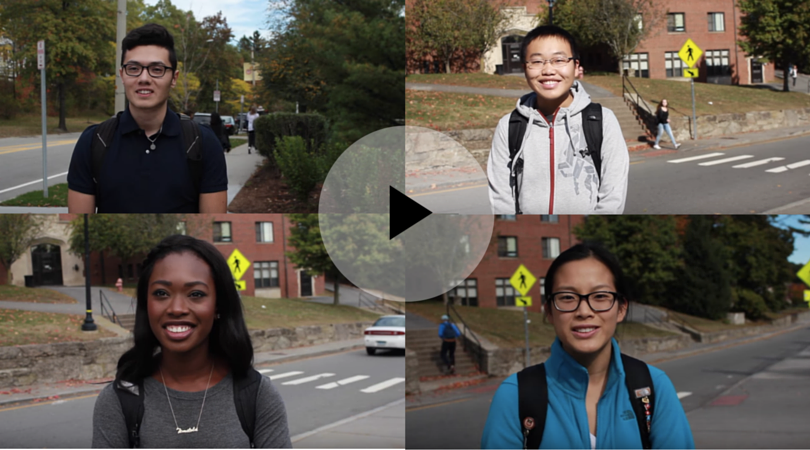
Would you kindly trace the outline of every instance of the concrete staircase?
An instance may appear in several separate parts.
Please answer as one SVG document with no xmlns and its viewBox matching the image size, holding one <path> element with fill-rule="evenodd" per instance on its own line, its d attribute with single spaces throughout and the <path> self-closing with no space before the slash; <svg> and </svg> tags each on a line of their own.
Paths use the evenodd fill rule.
<svg viewBox="0 0 810 450">
<path fill-rule="evenodd" d="M 125 314 L 123 315 L 117 315 L 117 318 L 120 323 L 121 327 L 130 331 L 134 331 L 135 321 L 136 314 Z"/>
<path fill-rule="evenodd" d="M 419 370 L 419 377 L 435 377 L 445 375 L 445 368 L 440 356 L 441 344 L 441 340 L 438 336 L 438 326 L 434 329 L 412 329 L 408 328 L 406 334 L 406 348 L 414 351 L 418 354 Z M 471 374 L 477 371 L 476 365 L 472 357 L 464 350 L 463 340 L 460 336 L 457 340 L 455 356 L 455 370 L 456 374 Z"/>
<path fill-rule="evenodd" d="M 638 117 L 635 112 L 622 97 L 607 97 L 594 99 L 593 101 L 601 104 L 612 111 L 617 118 L 621 127 L 623 135 L 629 147 L 650 141 L 654 141 L 655 137 L 649 132 L 644 124 Z"/>
</svg>

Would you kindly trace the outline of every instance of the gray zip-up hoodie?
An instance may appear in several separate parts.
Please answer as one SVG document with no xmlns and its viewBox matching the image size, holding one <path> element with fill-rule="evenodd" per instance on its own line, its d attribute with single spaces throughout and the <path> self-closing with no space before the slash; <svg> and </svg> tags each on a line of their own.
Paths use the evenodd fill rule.
<svg viewBox="0 0 810 450">
<path fill-rule="evenodd" d="M 517 111 L 529 120 L 521 147 L 514 159 L 524 158 L 523 176 L 518 178 L 521 211 L 526 214 L 620 214 L 624 211 L 629 169 L 629 153 L 619 124 L 612 110 L 603 107 L 603 132 L 601 178 L 601 186 L 591 156 L 585 152 L 587 147 L 582 125 L 582 111 L 592 101 L 579 82 L 575 81 L 571 89 L 574 98 L 569 108 L 558 108 L 552 125 L 534 108 L 536 93 L 526 94 L 517 101 Z M 508 137 L 510 113 L 504 116 L 497 125 L 488 162 L 489 194 L 494 214 L 515 214 L 515 203 L 510 182 Z"/>
</svg>

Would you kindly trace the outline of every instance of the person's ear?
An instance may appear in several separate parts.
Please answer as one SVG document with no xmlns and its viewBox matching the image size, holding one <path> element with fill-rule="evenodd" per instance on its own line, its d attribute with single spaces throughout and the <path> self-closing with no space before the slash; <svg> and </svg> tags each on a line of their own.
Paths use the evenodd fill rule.
<svg viewBox="0 0 810 450">
<path fill-rule="evenodd" d="M 627 300 L 620 300 L 619 303 L 619 307 L 617 319 L 617 323 L 621 323 L 627 315 L 627 311 L 629 306 L 629 301 Z"/>
<path fill-rule="evenodd" d="M 176 85 L 179 74 L 179 70 L 177 69 L 175 69 L 172 77 L 171 84 L 171 88 L 174 88 Z"/>
</svg>

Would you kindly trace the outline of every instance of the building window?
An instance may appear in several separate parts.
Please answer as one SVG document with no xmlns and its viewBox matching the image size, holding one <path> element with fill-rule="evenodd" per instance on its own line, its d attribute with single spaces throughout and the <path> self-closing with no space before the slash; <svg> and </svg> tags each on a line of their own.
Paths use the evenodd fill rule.
<svg viewBox="0 0 810 450">
<path fill-rule="evenodd" d="M 729 50 L 708 50 L 705 55 L 707 68 L 707 77 L 720 76 L 731 76 L 731 68 L 729 62 Z"/>
<path fill-rule="evenodd" d="M 454 295 L 456 298 L 460 299 L 463 306 L 478 306 L 477 283 L 477 279 L 471 278 L 463 281 L 460 285 L 455 288 Z"/>
<path fill-rule="evenodd" d="M 502 237 L 498 237 L 498 257 L 518 257 L 517 244 L 517 238 L 508 236 L 509 237 L 500 236 Z"/>
<path fill-rule="evenodd" d="M 708 13 L 708 28 L 710 32 L 725 32 L 724 21 L 724 13 Z"/>
<path fill-rule="evenodd" d="M 255 222 L 256 242 L 270 243 L 274 242 L 273 235 L 273 222 Z"/>
<path fill-rule="evenodd" d="M 263 261 L 254 263 L 254 274 L 255 286 L 256 288 L 275 287 L 279 287 L 278 266 L 278 261 Z"/>
<path fill-rule="evenodd" d="M 683 77 L 683 69 L 688 68 L 687 65 L 679 58 L 677 50 L 672 52 L 666 52 L 665 55 L 666 60 L 665 64 L 666 70 L 666 77 L 670 78 L 673 77 Z"/>
<path fill-rule="evenodd" d="M 684 13 L 667 13 L 667 32 L 685 32 L 685 20 Z"/>
<path fill-rule="evenodd" d="M 559 216 L 557 215 L 542 215 L 541 214 L 540 219 L 542 223 L 559 223 Z"/>
<path fill-rule="evenodd" d="M 506 221 L 516 221 L 516 215 L 498 215 L 498 219 Z"/>
<path fill-rule="evenodd" d="M 176 230 L 178 234 L 183 235 L 187 235 L 187 226 L 185 221 L 182 221 L 177 224 Z"/>
<path fill-rule="evenodd" d="M 625 55 L 623 59 L 623 69 L 628 70 L 630 76 L 641 78 L 649 78 L 649 60 L 648 62 L 649 54 L 647 53 L 633 53 L 635 54 Z"/>
<path fill-rule="evenodd" d="M 214 222 L 213 227 L 213 238 L 214 242 L 232 242 L 231 227 L 231 222 Z"/>
<path fill-rule="evenodd" d="M 542 250 L 544 259 L 551 259 L 555 258 L 559 255 L 560 251 L 559 238 L 542 238 Z"/>
<path fill-rule="evenodd" d="M 508 278 L 496 278 L 496 296 L 497 306 L 515 306 L 515 291 L 510 282 Z"/>
</svg>

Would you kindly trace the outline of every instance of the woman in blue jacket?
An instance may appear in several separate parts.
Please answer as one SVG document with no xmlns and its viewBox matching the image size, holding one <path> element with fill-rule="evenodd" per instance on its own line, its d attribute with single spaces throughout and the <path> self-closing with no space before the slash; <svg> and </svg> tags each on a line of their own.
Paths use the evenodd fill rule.
<svg viewBox="0 0 810 450">
<path fill-rule="evenodd" d="M 620 267 L 614 256 L 600 247 L 590 244 L 579 244 L 562 253 L 551 265 L 545 279 L 546 314 L 556 333 L 550 356 L 545 362 L 548 402 L 545 424 L 540 448 L 627 448 L 643 448 L 639 427 L 625 382 L 625 373 L 617 341 L 613 337 L 617 323 L 624 319 L 628 305 Z M 671 448 L 694 449 L 694 442 L 689 424 L 673 384 L 662 370 L 648 366 L 653 383 L 654 408 L 650 425 L 650 443 L 653 448 Z M 482 448 L 524 448 L 524 438 L 519 414 L 517 373 L 507 378 L 498 389 L 491 404 L 481 443 Z"/>
</svg>

